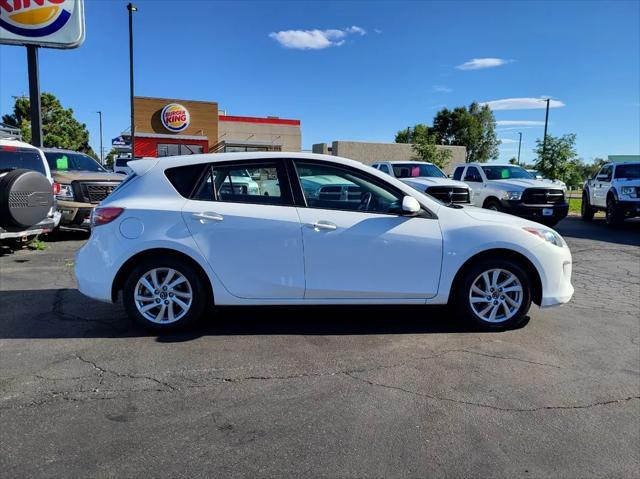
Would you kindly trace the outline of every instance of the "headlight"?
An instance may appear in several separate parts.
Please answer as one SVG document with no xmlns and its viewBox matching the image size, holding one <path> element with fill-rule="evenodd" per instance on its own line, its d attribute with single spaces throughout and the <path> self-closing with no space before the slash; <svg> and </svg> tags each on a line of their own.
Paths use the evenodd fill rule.
<svg viewBox="0 0 640 479">
<path fill-rule="evenodd" d="M 554 231 L 542 228 L 527 227 L 523 227 L 524 230 L 538 237 L 543 240 L 552 244 L 559 247 L 563 247 L 567 246 L 565 242 L 561 236 Z"/>
<path fill-rule="evenodd" d="M 502 197 L 503 200 L 513 200 L 517 201 L 521 200 L 522 192 L 523 191 L 505 191 L 507 192 L 503 192 Z"/>
<path fill-rule="evenodd" d="M 637 197 L 636 187 L 632 186 L 623 186 L 621 189 L 621 194 L 629 196 L 635 198 Z"/>
<path fill-rule="evenodd" d="M 72 187 L 70 184 L 60 184 L 59 187 L 59 192 L 56 196 L 57 199 L 64 200 L 74 200 L 74 195 Z"/>
</svg>

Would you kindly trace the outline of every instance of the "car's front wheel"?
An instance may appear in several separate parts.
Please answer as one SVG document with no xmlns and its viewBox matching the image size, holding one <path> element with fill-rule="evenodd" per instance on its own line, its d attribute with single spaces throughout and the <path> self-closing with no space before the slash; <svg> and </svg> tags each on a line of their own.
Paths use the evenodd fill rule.
<svg viewBox="0 0 640 479">
<path fill-rule="evenodd" d="M 532 299 L 530 278 L 524 269 L 516 262 L 509 260 L 483 260 L 474 264 L 464 272 L 457 286 L 455 297 L 455 306 L 461 316 L 486 330 L 501 330 L 515 327 L 522 323 L 525 319 L 530 307 Z"/>
<path fill-rule="evenodd" d="M 123 302 L 129 316 L 135 321 L 147 328 L 157 332 L 165 332 L 177 330 L 196 322 L 202 315 L 206 306 L 208 296 L 202 280 L 194 267 L 187 262 L 173 257 L 145 258 L 130 273 L 124 285 L 123 292 Z"/>
</svg>

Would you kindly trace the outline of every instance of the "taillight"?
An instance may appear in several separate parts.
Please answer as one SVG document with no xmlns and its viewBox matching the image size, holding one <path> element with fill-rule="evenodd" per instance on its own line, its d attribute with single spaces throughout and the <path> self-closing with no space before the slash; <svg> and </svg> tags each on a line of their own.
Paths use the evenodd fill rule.
<svg viewBox="0 0 640 479">
<path fill-rule="evenodd" d="M 54 182 L 52 185 L 53 194 L 56 195 L 58 195 L 60 192 L 60 184 Z"/>
<path fill-rule="evenodd" d="M 0 150 L 6 151 L 10 151 L 14 152 L 17 151 L 17 147 L 16 146 L 2 145 L 1 147 L 0 145 Z"/>
<path fill-rule="evenodd" d="M 91 222 L 93 227 L 98 226 L 110 223 L 120 216 L 124 212 L 124 208 L 112 207 L 96 207 L 93 211 Z"/>
</svg>

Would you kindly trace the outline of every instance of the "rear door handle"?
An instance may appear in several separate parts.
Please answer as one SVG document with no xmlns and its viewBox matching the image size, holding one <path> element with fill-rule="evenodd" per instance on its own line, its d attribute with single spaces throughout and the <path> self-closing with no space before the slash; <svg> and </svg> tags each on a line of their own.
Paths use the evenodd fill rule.
<svg viewBox="0 0 640 479">
<path fill-rule="evenodd" d="M 202 213 L 194 213 L 192 214 L 192 218 L 197 220 L 203 223 L 207 221 L 214 221 L 219 222 L 224 220 L 224 216 L 214 212 L 204 212 Z"/>
<path fill-rule="evenodd" d="M 318 221 L 318 222 L 307 224 L 307 226 L 317 231 L 322 231 L 320 230 L 328 231 L 332 231 L 337 229 L 337 225 L 328 221 Z"/>
</svg>

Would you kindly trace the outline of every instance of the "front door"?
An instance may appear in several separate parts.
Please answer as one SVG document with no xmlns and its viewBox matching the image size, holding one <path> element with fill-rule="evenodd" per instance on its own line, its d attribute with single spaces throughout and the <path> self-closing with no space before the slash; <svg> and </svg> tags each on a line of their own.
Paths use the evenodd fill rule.
<svg viewBox="0 0 640 479">
<path fill-rule="evenodd" d="M 226 289 L 235 296 L 243 298 L 278 299 L 302 299 L 304 294 L 304 268 L 301 226 L 283 166 L 280 161 L 268 161 L 254 164 L 240 162 L 220 164 L 214 162 L 183 208 L 183 217 L 199 248 Z"/>
<path fill-rule="evenodd" d="M 306 299 L 409 298 L 427 298 L 436 295 L 438 290 L 442 252 L 442 236 L 437 219 L 403 216 L 400 209 L 404 193 L 379 179 L 353 168 L 301 160 L 296 162 L 296 169 L 304 194 L 306 206 L 298 208 L 303 233 L 306 280 Z"/>
</svg>

